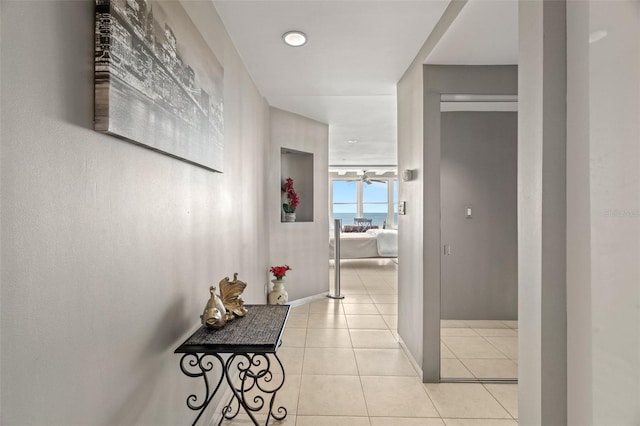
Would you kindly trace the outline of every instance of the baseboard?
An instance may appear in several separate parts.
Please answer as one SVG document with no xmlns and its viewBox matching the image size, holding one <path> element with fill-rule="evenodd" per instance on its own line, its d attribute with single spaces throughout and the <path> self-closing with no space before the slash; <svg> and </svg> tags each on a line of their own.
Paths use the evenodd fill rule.
<svg viewBox="0 0 640 426">
<path fill-rule="evenodd" d="M 295 307 L 300 306 L 320 300 L 324 300 L 328 294 L 328 291 L 315 295 L 314 295 L 293 301 L 288 301 L 290 302 L 286 303 L 292 307 Z"/>
<path fill-rule="evenodd" d="M 423 373 L 422 369 L 418 363 L 415 359 L 413 355 L 409 350 L 404 342 L 400 336 L 398 334 L 398 340 L 401 347 L 405 354 L 409 360 L 412 366 L 420 378 L 422 381 L 423 379 Z"/>
</svg>

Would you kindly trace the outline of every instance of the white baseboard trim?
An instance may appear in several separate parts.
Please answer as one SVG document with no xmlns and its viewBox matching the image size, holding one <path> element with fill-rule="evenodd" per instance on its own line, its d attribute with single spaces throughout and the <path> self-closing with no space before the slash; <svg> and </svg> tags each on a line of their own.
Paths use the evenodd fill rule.
<svg viewBox="0 0 640 426">
<path fill-rule="evenodd" d="M 398 340 L 401 347 L 405 354 L 409 360 L 412 366 L 420 378 L 422 381 L 423 379 L 423 373 L 422 369 L 415 359 L 413 355 L 409 350 L 404 342 L 400 336 L 398 334 Z"/>
<path fill-rule="evenodd" d="M 314 295 L 293 301 L 289 301 L 287 304 L 293 307 L 301 306 L 316 301 L 325 299 L 329 292 L 328 291 L 315 295 Z"/>
</svg>

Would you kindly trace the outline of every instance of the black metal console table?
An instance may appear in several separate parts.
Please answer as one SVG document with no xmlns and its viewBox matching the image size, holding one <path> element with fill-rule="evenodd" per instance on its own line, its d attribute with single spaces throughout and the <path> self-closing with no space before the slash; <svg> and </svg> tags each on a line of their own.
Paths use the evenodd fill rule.
<svg viewBox="0 0 640 426">
<path fill-rule="evenodd" d="M 186 398 L 186 405 L 192 410 L 199 412 L 193 424 L 195 426 L 221 386 L 223 379 L 228 383 L 233 395 L 230 402 L 223 408 L 219 425 L 226 419 L 236 418 L 242 406 L 255 425 L 259 425 L 253 413 L 263 410 L 266 403 L 268 410 L 265 426 L 269 424 L 269 419 L 283 420 L 288 413 L 285 407 L 274 407 L 276 393 L 284 386 L 285 374 L 284 368 L 276 353 L 279 346 L 290 307 L 286 305 L 245 305 L 248 310 L 246 316 L 234 319 L 220 329 L 210 329 L 202 326 L 174 351 L 183 355 L 180 361 L 180 370 L 189 377 L 203 377 L 206 395 L 200 399 L 193 393 Z M 216 373 L 214 367 L 219 364 L 221 370 Z M 237 374 L 236 380 L 231 376 Z"/>
</svg>

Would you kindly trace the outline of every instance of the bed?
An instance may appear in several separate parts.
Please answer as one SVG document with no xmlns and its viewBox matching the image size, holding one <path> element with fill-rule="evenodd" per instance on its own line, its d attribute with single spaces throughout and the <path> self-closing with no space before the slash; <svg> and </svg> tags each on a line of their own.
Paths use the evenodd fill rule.
<svg viewBox="0 0 640 426">
<path fill-rule="evenodd" d="M 385 229 L 370 229 L 365 232 L 342 232 L 340 236 L 340 259 L 352 259 L 397 257 L 397 230 Z M 330 237 L 330 259 L 334 258 L 334 238 Z"/>
</svg>

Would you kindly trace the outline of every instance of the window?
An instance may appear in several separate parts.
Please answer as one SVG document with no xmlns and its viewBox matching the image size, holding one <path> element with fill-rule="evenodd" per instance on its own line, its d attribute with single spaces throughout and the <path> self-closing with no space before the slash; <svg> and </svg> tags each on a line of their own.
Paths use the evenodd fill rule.
<svg viewBox="0 0 640 426">
<path fill-rule="evenodd" d="M 362 194 L 362 207 L 363 217 L 372 219 L 372 225 L 378 225 L 381 229 L 387 219 L 388 219 L 388 209 L 389 201 L 388 186 L 389 182 L 386 180 L 382 181 L 371 181 L 370 185 L 364 182 Z"/>
<path fill-rule="evenodd" d="M 387 226 L 397 225 L 398 219 L 397 213 L 398 193 L 398 179 L 394 177 L 376 177 L 368 184 L 359 179 L 341 179 L 337 178 L 331 180 L 331 227 L 334 219 L 341 219 L 344 225 L 353 224 L 356 217 L 364 217 L 372 219 L 372 224 L 382 228 L 385 222 Z"/>
<path fill-rule="evenodd" d="M 342 224 L 353 224 L 354 218 L 358 216 L 358 209 L 357 182 L 352 180 L 332 180 L 332 190 L 333 198 L 332 202 L 333 206 L 332 211 L 333 219 L 342 219 Z"/>
</svg>

